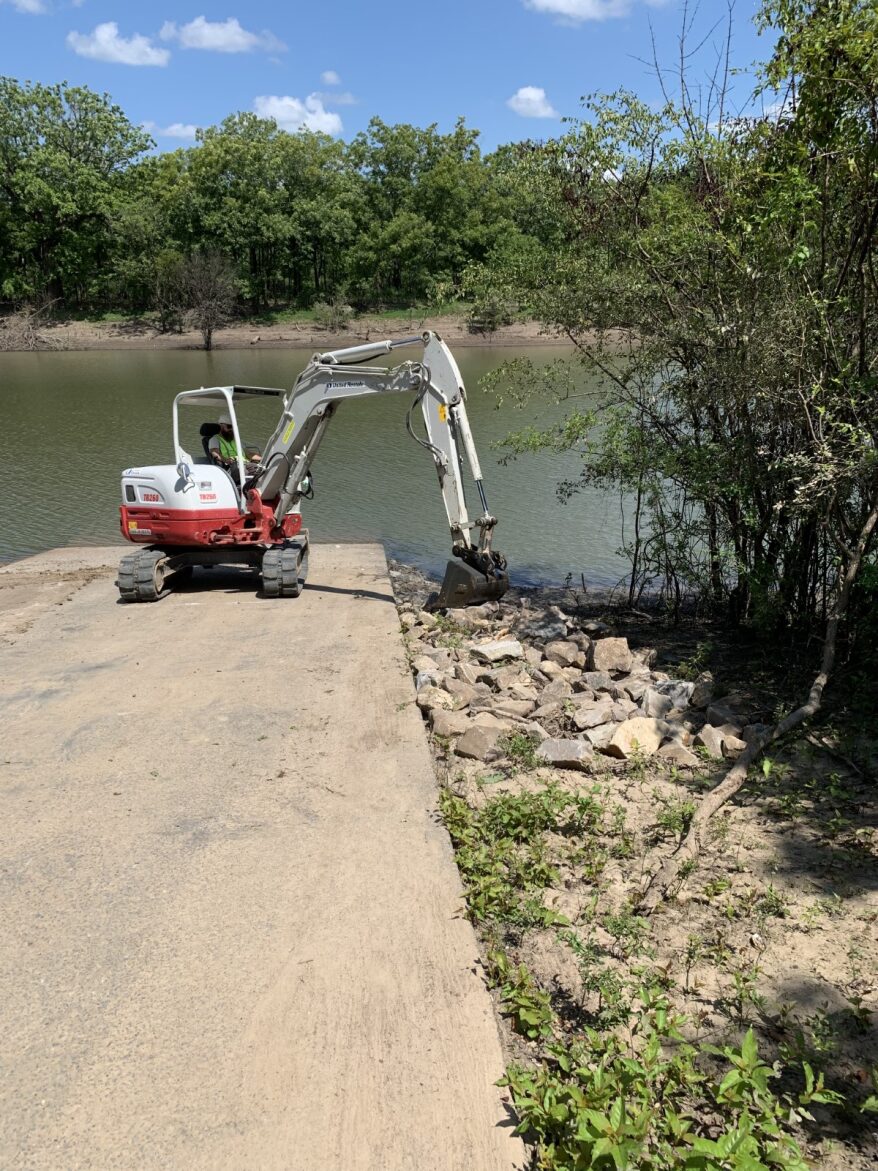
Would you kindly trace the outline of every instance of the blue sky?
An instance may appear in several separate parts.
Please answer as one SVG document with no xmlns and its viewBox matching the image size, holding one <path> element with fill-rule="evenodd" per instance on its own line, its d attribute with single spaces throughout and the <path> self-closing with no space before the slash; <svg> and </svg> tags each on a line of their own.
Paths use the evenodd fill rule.
<svg viewBox="0 0 878 1171">
<path fill-rule="evenodd" d="M 459 115 L 481 131 L 484 149 L 522 138 L 546 138 L 561 130 L 560 116 L 577 115 L 582 94 L 626 86 L 650 102 L 659 100 L 659 87 L 650 66 L 653 35 L 659 57 L 673 67 L 683 15 L 682 0 L 442 0 L 430 4 L 389 0 L 368 4 L 351 0 L 223 0 L 156 0 L 145 6 L 102 0 L 0 0 L 0 72 L 18 79 L 52 83 L 63 80 L 108 92 L 132 120 L 149 126 L 161 150 L 191 142 L 195 127 L 214 124 L 238 109 L 270 114 L 292 131 L 302 124 L 348 138 L 366 126 L 371 116 L 449 129 Z M 741 68 L 767 56 L 770 46 L 752 27 L 758 0 L 737 0 L 733 22 L 732 64 Z M 727 10 L 726 0 L 702 0 L 694 19 L 692 46 L 720 23 L 692 64 L 691 81 L 702 80 L 720 42 Z M 741 98 L 750 90 L 746 79 L 735 82 Z"/>
</svg>

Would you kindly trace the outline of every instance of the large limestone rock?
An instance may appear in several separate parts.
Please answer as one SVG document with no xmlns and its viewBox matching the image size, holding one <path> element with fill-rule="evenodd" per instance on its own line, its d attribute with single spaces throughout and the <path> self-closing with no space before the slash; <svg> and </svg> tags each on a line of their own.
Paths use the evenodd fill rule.
<svg viewBox="0 0 878 1171">
<path fill-rule="evenodd" d="M 705 724 L 703 728 L 698 732 L 694 739 L 695 745 L 706 749 L 710 755 L 716 758 L 722 758 L 722 751 L 723 737 L 721 731 L 716 727 L 710 724 Z"/>
<path fill-rule="evenodd" d="M 454 699 L 450 693 L 439 687 L 429 685 L 422 688 L 417 694 L 416 701 L 419 707 L 423 710 L 429 711 L 438 708 L 450 710 L 454 707 Z"/>
<path fill-rule="evenodd" d="M 715 688 L 714 678 L 711 672 L 706 671 L 699 674 L 695 681 L 689 701 L 691 708 L 702 709 L 708 706 L 714 698 Z"/>
<path fill-rule="evenodd" d="M 536 750 L 537 759 L 559 768 L 586 770 L 593 753 L 592 746 L 583 740 L 563 739 L 546 739 Z"/>
<path fill-rule="evenodd" d="M 440 709 L 432 709 L 432 731 L 438 736 L 448 738 L 464 734 L 470 725 L 470 721 L 465 713 L 461 711 L 447 711 Z"/>
<path fill-rule="evenodd" d="M 661 719 L 665 717 L 672 709 L 674 705 L 670 697 L 661 693 L 654 687 L 647 687 L 640 702 L 644 715 Z"/>
<path fill-rule="evenodd" d="M 643 755 L 652 755 L 656 753 L 665 735 L 665 726 L 663 721 L 649 717 L 635 717 L 619 725 L 604 750 L 605 754 L 626 760 L 636 751 Z"/>
<path fill-rule="evenodd" d="M 542 691 L 542 698 L 543 702 L 548 702 L 554 700 L 561 700 L 573 696 L 573 686 L 566 680 L 560 677 L 549 682 Z"/>
<path fill-rule="evenodd" d="M 590 666 L 591 670 L 606 672 L 612 674 L 626 674 L 632 669 L 632 655 L 626 638 L 604 638 L 596 641 L 592 646 Z"/>
<path fill-rule="evenodd" d="M 613 719 L 612 712 L 613 702 L 607 698 L 595 703 L 587 703 L 577 707 L 573 715 L 573 721 L 576 727 L 581 731 L 609 722 Z"/>
<path fill-rule="evenodd" d="M 427 647 L 423 647 L 421 653 L 422 655 L 432 660 L 434 664 L 442 669 L 450 669 L 455 661 L 453 653 L 450 649 L 442 647 L 433 648 Z"/>
<path fill-rule="evenodd" d="M 499 663 L 506 659 L 519 659 L 524 658 L 524 650 L 521 643 L 514 639 L 508 639 L 473 645 L 469 648 L 474 657 L 486 663 Z"/>
<path fill-rule="evenodd" d="M 551 641 L 544 647 L 544 658 L 556 663 L 562 667 L 569 667 L 573 666 L 581 668 L 585 666 L 585 654 L 575 642 L 569 641 Z"/>
<path fill-rule="evenodd" d="M 455 753 L 461 757 L 483 761 L 495 759 L 501 755 L 498 745 L 500 738 L 504 733 L 504 729 L 473 724 L 466 731 L 455 744 Z"/>
<path fill-rule="evenodd" d="M 601 750 L 605 748 L 617 730 L 618 725 L 612 721 L 586 730 L 584 734 L 585 738 L 591 743 L 594 748 Z"/>
<path fill-rule="evenodd" d="M 479 693 L 476 688 L 468 684 L 461 680 L 451 679 L 444 679 L 442 683 L 443 688 L 451 694 L 454 700 L 454 708 L 457 709 L 467 706 L 478 697 Z"/>
<path fill-rule="evenodd" d="M 567 623 L 555 617 L 542 617 L 528 618 L 520 623 L 517 628 L 523 638 L 536 642 L 544 643 L 565 638 L 567 633 Z"/>
<path fill-rule="evenodd" d="M 523 719 L 534 711 L 536 704 L 532 701 L 521 701 L 501 696 L 499 697 L 491 697 L 483 701 L 479 700 L 478 705 L 481 709 L 490 711 L 500 716 L 509 716 Z"/>
<path fill-rule="evenodd" d="M 728 735 L 723 737 L 722 750 L 724 757 L 728 759 L 736 759 L 747 746 L 746 742 L 742 739 L 733 735 Z"/>
<path fill-rule="evenodd" d="M 657 754 L 661 758 L 678 767 L 697 769 L 701 763 L 696 755 L 681 743 L 673 741 L 660 747 Z"/>
</svg>

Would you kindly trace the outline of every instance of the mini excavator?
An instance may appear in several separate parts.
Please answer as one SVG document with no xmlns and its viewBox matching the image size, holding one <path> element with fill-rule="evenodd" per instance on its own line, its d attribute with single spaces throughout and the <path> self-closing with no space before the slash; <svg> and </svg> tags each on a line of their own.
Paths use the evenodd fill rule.
<svg viewBox="0 0 878 1171">
<path fill-rule="evenodd" d="M 290 391 L 238 385 L 187 390 L 176 395 L 173 407 L 174 464 L 127 468 L 122 475 L 121 534 L 140 548 L 122 557 L 116 586 L 125 602 L 153 602 L 165 596 L 197 566 L 245 564 L 259 573 L 265 598 L 296 598 L 303 588 L 308 568 L 308 531 L 302 528 L 301 501 L 312 496 L 311 467 L 324 434 L 341 403 L 352 398 L 400 393 L 414 396 L 406 417 L 407 432 L 432 456 L 451 532 L 452 552 L 434 608 L 465 606 L 501 597 L 509 587 L 505 558 L 491 548 L 496 519 L 489 511 L 479 463 L 465 407 L 466 393 L 458 366 L 444 341 L 434 332 L 406 339 L 380 341 L 314 355 Z M 200 425 L 204 457 L 193 458 L 181 445 L 179 413 L 180 406 L 223 409 L 231 419 L 237 455 L 228 469 L 210 458 L 209 439 L 219 428 L 214 422 Z M 245 459 L 235 405 L 258 398 L 281 399 L 281 417 L 263 452 L 252 461 Z M 366 363 L 412 344 L 423 346 L 423 359 L 389 367 Z M 464 492 L 461 457 L 465 455 L 478 492 L 482 514 L 470 520 Z M 426 436 L 416 434 L 412 415 L 421 407 Z"/>
</svg>

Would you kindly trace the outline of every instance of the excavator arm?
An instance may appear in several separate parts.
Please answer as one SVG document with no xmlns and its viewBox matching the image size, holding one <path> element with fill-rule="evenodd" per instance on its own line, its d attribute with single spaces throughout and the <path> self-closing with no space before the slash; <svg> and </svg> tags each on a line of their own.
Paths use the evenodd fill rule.
<svg viewBox="0 0 878 1171">
<path fill-rule="evenodd" d="M 459 369 L 449 349 L 436 333 L 427 333 L 398 341 L 382 341 L 315 355 L 286 396 L 280 421 L 266 446 L 259 469 L 246 486 L 267 501 L 275 501 L 274 510 L 277 523 L 296 508 L 308 490 L 310 468 L 329 423 L 340 403 L 350 398 L 401 393 L 414 395 L 406 422 L 410 435 L 428 451 L 434 462 L 451 533 L 453 558 L 449 561 L 436 606 L 459 606 L 502 596 L 508 587 L 505 559 L 491 548 L 496 519 L 489 512 L 478 458 L 465 407 L 465 390 Z M 422 344 L 423 361 L 407 361 L 392 368 L 364 364 L 400 347 Z M 479 496 L 481 512 L 471 519 L 468 511 L 462 475 L 462 455 L 466 456 Z M 419 438 L 412 425 L 412 414 L 419 405 L 427 435 Z"/>
</svg>

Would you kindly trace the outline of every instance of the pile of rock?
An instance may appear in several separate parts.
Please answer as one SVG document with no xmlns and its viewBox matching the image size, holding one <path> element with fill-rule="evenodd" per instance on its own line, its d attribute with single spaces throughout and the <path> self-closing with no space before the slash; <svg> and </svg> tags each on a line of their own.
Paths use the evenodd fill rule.
<svg viewBox="0 0 878 1171">
<path fill-rule="evenodd" d="M 521 733 L 535 742 L 537 759 L 554 767 L 586 769 L 595 751 L 614 758 L 655 755 L 681 767 L 695 768 L 701 763 L 693 748 L 701 747 L 713 758 L 734 758 L 761 726 L 746 723 L 747 699 L 734 694 L 715 701 L 712 677 L 707 672 L 694 681 L 676 680 L 654 668 L 655 651 L 630 649 L 626 638 L 614 637 L 604 622 L 578 622 L 555 605 L 538 611 L 504 601 L 438 615 L 403 607 L 399 616 L 406 635 L 419 704 L 435 735 L 446 739 L 458 756 L 481 761 L 500 760 L 511 733 Z"/>
</svg>

